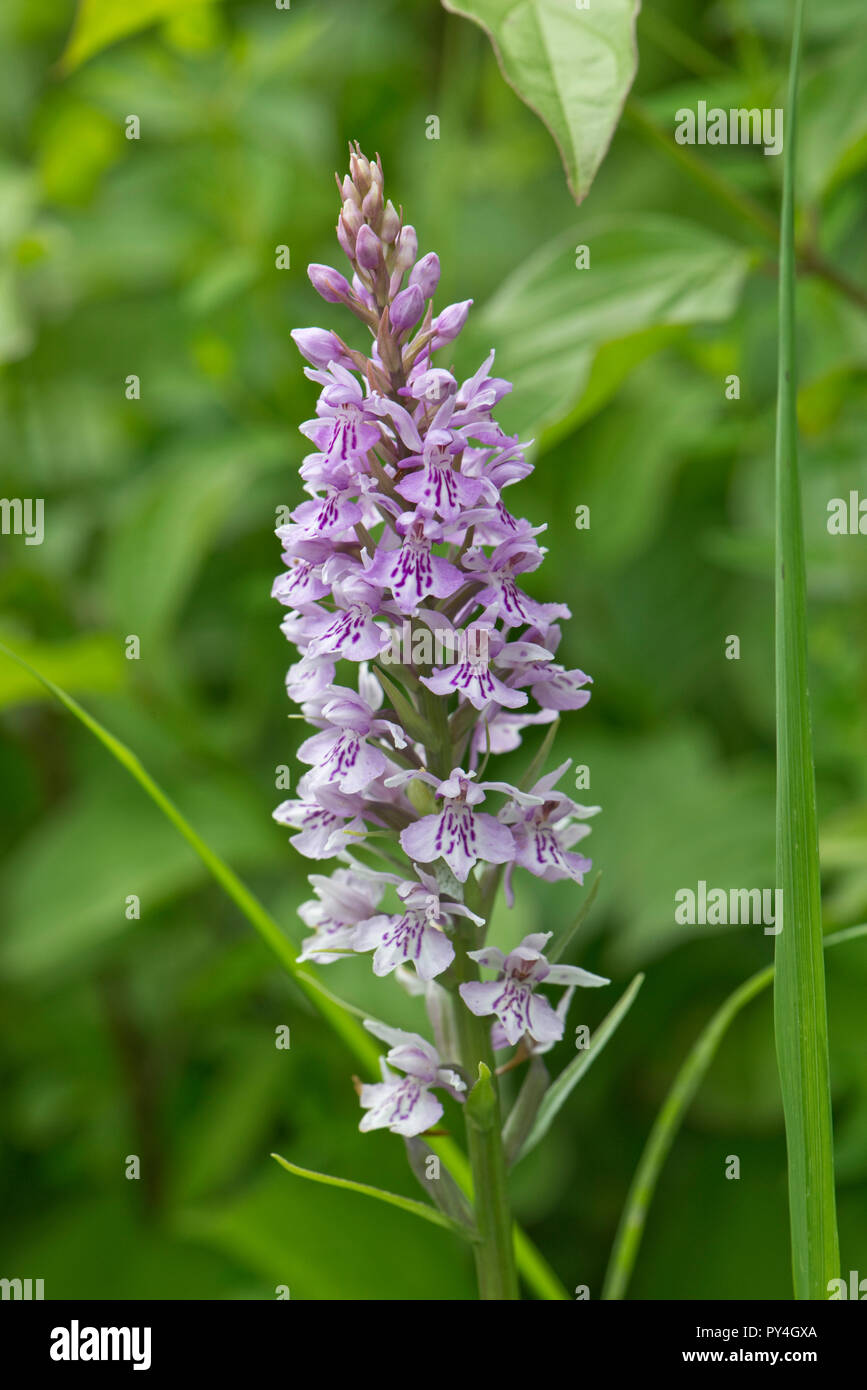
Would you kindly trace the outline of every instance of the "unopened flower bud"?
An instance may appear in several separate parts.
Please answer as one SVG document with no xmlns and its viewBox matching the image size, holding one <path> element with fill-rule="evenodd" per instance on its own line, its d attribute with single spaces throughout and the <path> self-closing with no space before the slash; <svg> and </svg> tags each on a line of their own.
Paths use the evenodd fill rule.
<svg viewBox="0 0 867 1390">
<path fill-rule="evenodd" d="M 329 303 L 339 303 L 351 298 L 351 288 L 345 277 L 332 267 L 315 263 L 308 266 L 308 275 L 315 290 Z"/>
<path fill-rule="evenodd" d="M 411 225 L 405 225 L 400 231 L 396 244 L 397 252 L 395 262 L 395 269 L 402 272 L 410 269 L 415 262 L 418 252 L 418 242 L 415 230 Z"/>
<path fill-rule="evenodd" d="M 425 299 L 431 298 L 437 289 L 440 277 L 440 264 L 437 254 L 432 251 L 417 261 L 410 274 L 409 285 L 418 285 Z"/>
<path fill-rule="evenodd" d="M 379 266 L 382 256 L 382 245 L 377 234 L 366 224 L 361 227 L 356 239 L 356 259 L 359 266 L 367 270 L 374 270 Z"/>
<path fill-rule="evenodd" d="M 361 198 L 350 176 L 345 175 L 341 184 L 341 195 L 344 202 L 351 201 L 360 208 Z"/>
<path fill-rule="evenodd" d="M 350 167 L 351 179 L 362 199 L 369 189 L 371 181 L 371 168 L 370 163 L 362 153 L 354 151 L 350 156 Z"/>
<path fill-rule="evenodd" d="M 364 306 L 371 310 L 376 311 L 377 307 L 375 298 L 367 286 L 364 285 L 356 273 L 352 280 L 352 289 L 355 296 Z"/>
<path fill-rule="evenodd" d="M 388 244 L 394 243 L 400 229 L 400 218 L 390 199 L 385 207 L 380 228 L 380 235 L 383 241 Z"/>
<path fill-rule="evenodd" d="M 453 341 L 459 334 L 465 325 L 472 299 L 447 306 L 433 321 L 434 337 L 431 347 L 435 350 Z"/>
<path fill-rule="evenodd" d="M 341 214 L 341 219 L 353 237 L 357 235 L 364 223 L 361 207 L 351 199 L 347 199 L 344 203 Z"/>
<path fill-rule="evenodd" d="M 333 332 L 314 327 L 312 328 L 291 330 L 291 336 L 302 355 L 315 367 L 326 367 L 330 362 L 344 359 L 344 348 L 339 338 Z"/>
<path fill-rule="evenodd" d="M 337 238 L 341 248 L 350 260 L 355 260 L 355 237 L 347 228 L 342 216 L 338 220 L 336 231 Z"/>
<path fill-rule="evenodd" d="M 424 299 L 421 289 L 416 285 L 411 285 L 396 296 L 390 307 L 389 315 L 392 326 L 395 331 L 401 333 L 415 325 L 424 311 Z"/>
<path fill-rule="evenodd" d="M 361 210 L 363 215 L 369 222 L 374 223 L 378 222 L 383 206 L 383 196 L 381 186 L 374 182 L 363 200 Z"/>
</svg>

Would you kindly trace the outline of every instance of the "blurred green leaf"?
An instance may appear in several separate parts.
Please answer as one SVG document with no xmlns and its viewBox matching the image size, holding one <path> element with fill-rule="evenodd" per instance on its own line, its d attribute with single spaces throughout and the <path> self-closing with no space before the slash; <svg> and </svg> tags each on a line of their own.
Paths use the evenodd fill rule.
<svg viewBox="0 0 867 1390">
<path fill-rule="evenodd" d="M 640 0 L 610 0 L 603 6 L 579 8 L 568 0 L 444 0 L 446 8 L 478 23 L 489 35 L 506 80 L 545 123 L 559 148 L 572 194 L 579 203 L 585 198 L 614 133 L 639 62 L 634 28 Z"/>
<path fill-rule="evenodd" d="M 680 725 L 658 733 L 654 739 L 600 739 L 586 734 L 575 747 L 592 770 L 593 795 L 603 806 L 603 813 L 593 821 L 593 863 L 604 868 L 595 915 L 616 911 L 617 927 L 610 937 L 611 965 L 604 973 L 644 964 L 679 941 L 730 929 L 676 924 L 675 893 L 685 886 L 694 890 L 699 879 L 724 888 L 740 885 L 767 887 L 773 883 L 773 772 L 754 763 L 725 763 L 699 728 Z M 612 872 L 621 844 L 628 843 L 631 872 L 626 876 Z M 659 823 L 667 827 L 664 837 L 658 834 Z"/>
<path fill-rule="evenodd" d="M 407 1229 L 404 1212 L 383 1203 L 359 1202 L 355 1193 L 319 1183 L 293 1183 L 275 1169 L 229 1200 L 179 1211 L 175 1219 L 176 1230 L 185 1238 L 225 1252 L 252 1272 L 268 1288 L 264 1296 L 272 1296 L 276 1285 L 288 1285 L 293 1299 L 347 1300 L 458 1299 L 472 1298 L 472 1280 L 463 1253 L 466 1247 L 436 1223 L 426 1222 L 412 1226 L 413 1259 L 406 1259 Z"/>
<path fill-rule="evenodd" d="M 172 826 L 156 813 L 143 814 L 139 793 L 120 784 L 109 797 L 98 798 L 88 793 L 86 782 L 81 792 L 52 817 L 46 816 L 7 859 L 3 880 L 6 928 L 0 952 L 2 971 L 19 979 L 43 971 L 69 970 L 73 964 L 84 964 L 89 952 L 126 932 L 146 930 L 148 918 L 158 907 L 190 891 L 205 881 L 208 871 Z M 184 803 L 218 851 L 242 866 L 265 862 L 278 850 L 259 801 L 237 780 L 212 778 L 183 786 Z M 141 901 L 142 922 L 125 917 L 126 897 L 135 893 Z"/>
<path fill-rule="evenodd" d="M 130 487 L 118 508 L 118 522 L 112 529 L 105 557 L 104 583 L 115 619 L 122 632 L 139 635 L 143 645 L 164 640 L 206 554 L 214 552 L 220 530 L 251 481 L 263 468 L 281 462 L 285 446 L 279 436 L 270 434 L 237 439 L 231 437 L 185 445 L 173 451 Z"/>
<path fill-rule="evenodd" d="M 802 96 L 802 134 L 799 155 L 799 176 L 806 198 L 815 200 L 827 195 L 834 185 L 856 173 L 867 161 L 867 106 L 863 99 L 864 75 L 867 70 L 867 29 L 859 34 L 855 33 L 804 81 Z"/>
<path fill-rule="evenodd" d="M 41 671 L 51 680 L 79 694 L 112 693 L 122 689 L 126 682 L 127 670 L 121 646 L 115 637 L 101 633 L 82 634 L 63 642 L 28 642 L 16 634 L 0 628 L 0 634 L 12 640 L 22 657 Z M 5 661 L 0 664 L 0 709 L 47 700 L 52 697 L 44 686 L 21 667 Z"/>
<path fill-rule="evenodd" d="M 193 7 L 214 2 L 214 0 L 138 0 L 133 6 L 124 0 L 80 0 L 71 34 L 61 60 L 61 68 L 68 73 L 107 47 L 156 23 L 171 19 Z"/>
<path fill-rule="evenodd" d="M 497 370 L 514 382 L 514 393 L 504 400 L 499 412 L 507 429 L 531 436 L 564 416 L 587 389 L 598 352 L 607 343 L 631 338 L 653 327 L 718 322 L 729 317 L 737 305 L 750 259 L 749 253 L 701 227 L 667 217 L 646 215 L 598 220 L 568 231 L 543 247 L 509 278 L 468 328 L 463 360 L 473 360 L 497 344 Z M 589 247 L 589 269 L 576 268 L 576 247 Z M 617 384 L 619 373 L 608 370 L 608 390 Z M 604 400 L 598 376 L 593 391 Z"/>
</svg>

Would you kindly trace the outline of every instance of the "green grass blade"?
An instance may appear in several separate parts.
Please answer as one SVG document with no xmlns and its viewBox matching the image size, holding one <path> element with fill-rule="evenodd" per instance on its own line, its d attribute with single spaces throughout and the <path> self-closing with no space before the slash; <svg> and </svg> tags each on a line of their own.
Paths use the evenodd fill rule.
<svg viewBox="0 0 867 1390">
<path fill-rule="evenodd" d="M 320 1184 L 351 1191 L 375 1199 L 426 1220 L 468 1240 L 476 1238 L 471 1228 L 449 1218 L 436 1208 L 423 1202 L 355 1181 L 339 1178 L 298 1167 L 276 1153 L 271 1153 L 272 1157 L 285 1169 L 292 1174 Z"/>
<path fill-rule="evenodd" d="M 199 856 L 212 875 L 259 934 L 326 1021 L 345 1042 L 363 1067 L 375 1076 L 379 1076 L 379 1051 L 368 1033 L 296 963 L 294 946 L 284 934 L 276 921 L 228 865 L 214 852 L 189 824 L 172 801 L 146 770 L 136 755 L 94 718 L 74 699 L 0 641 L 0 651 L 25 670 L 102 743 L 115 759 L 128 771 Z M 543 1300 L 566 1301 L 570 1295 L 538 1250 L 521 1229 L 515 1228 L 516 1261 L 527 1286 Z M 438 1136 L 430 1140 L 431 1149 L 441 1157 L 465 1193 L 471 1193 L 470 1171 L 466 1156 L 450 1138 Z"/>
<path fill-rule="evenodd" d="M 780 245 L 778 383 L 776 458 L 776 583 L 777 886 L 783 893 L 783 928 L 776 940 L 774 1003 L 776 1043 L 787 1138 L 790 1217 L 794 1290 L 796 1299 L 825 1298 L 828 1281 L 838 1275 L 839 1256 L 834 1179 L 832 1122 L 815 785 L 807 674 L 806 574 L 798 461 L 796 404 L 797 390 L 794 219 L 798 84 L 804 0 L 797 0 L 791 55 L 785 141 Z"/>
<path fill-rule="evenodd" d="M 614 1300 L 623 1298 L 633 1269 L 642 1238 L 648 1212 L 662 1168 L 687 1111 L 705 1075 L 730 1024 L 747 1004 L 773 982 L 775 968 L 771 966 L 750 977 L 723 1003 L 702 1032 L 679 1070 L 648 1137 L 627 1196 L 609 1262 L 602 1294 L 603 1299 Z M 824 947 L 828 948 L 867 935 L 867 923 L 829 934 L 824 940 Z"/>
</svg>

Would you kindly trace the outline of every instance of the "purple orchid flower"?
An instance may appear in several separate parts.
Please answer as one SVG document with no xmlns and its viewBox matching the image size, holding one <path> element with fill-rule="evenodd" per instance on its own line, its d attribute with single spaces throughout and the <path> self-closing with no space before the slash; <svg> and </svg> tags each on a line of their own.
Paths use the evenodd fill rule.
<svg viewBox="0 0 867 1390">
<path fill-rule="evenodd" d="M 575 966 L 550 964 L 542 953 L 552 933 L 535 933 L 528 936 L 508 955 L 496 947 L 487 947 L 467 954 L 480 965 L 497 971 L 497 981 L 464 983 L 459 986 L 460 995 L 469 1009 L 478 1016 L 497 1015 L 509 1045 L 515 1046 L 526 1033 L 538 1044 L 554 1043 L 563 1037 L 564 1021 L 545 997 L 534 992 L 541 983 L 589 987 L 607 985 L 609 980 Z"/>
<path fill-rule="evenodd" d="M 390 589 L 400 612 L 414 613 L 425 599 L 431 597 L 439 599 L 448 597 L 464 584 L 465 578 L 460 569 L 447 560 L 432 553 L 434 543 L 442 539 L 442 527 L 427 516 L 408 513 L 397 519 L 396 527 L 402 542 L 393 551 L 380 546 L 368 572 L 369 577 L 384 588 Z"/>
<path fill-rule="evenodd" d="M 375 950 L 373 969 L 376 975 L 385 975 L 402 965 L 413 964 L 418 977 L 426 982 L 443 973 L 454 959 L 455 949 L 445 930 L 448 919 L 459 916 L 470 919 L 476 926 L 484 926 L 484 920 L 473 913 L 463 904 L 442 898 L 436 879 L 415 865 L 419 881 L 399 883 L 396 890 L 406 910 L 401 914 L 380 914 L 360 923 L 354 937 L 354 950 L 359 951 Z"/>
<path fill-rule="evenodd" d="M 361 694 L 349 689 L 332 687 L 321 709 L 321 719 L 327 727 L 304 742 L 298 750 L 299 760 L 313 765 L 308 781 L 312 788 L 324 782 L 336 786 L 339 791 L 349 794 L 359 791 L 389 770 L 391 765 L 384 752 L 367 740 L 389 737 L 398 749 L 407 745 L 401 727 L 392 721 L 378 717 Z"/>
<path fill-rule="evenodd" d="M 400 842 L 403 849 L 414 860 L 429 864 L 442 857 L 460 883 L 466 882 L 471 869 L 480 859 L 490 863 L 506 863 L 514 857 L 515 848 L 511 832 L 492 815 L 476 810 L 488 790 L 504 790 L 507 784 L 474 782 L 475 774 L 456 767 L 447 779 L 439 781 L 429 773 L 401 773 L 389 781 L 397 785 L 415 776 L 428 783 L 443 800 L 442 810 L 436 814 L 426 815 L 401 831 Z M 518 799 L 523 795 L 509 786 L 508 791 Z"/>
<path fill-rule="evenodd" d="M 364 1026 L 375 1036 L 389 1044 L 389 1051 L 381 1062 L 383 1082 L 361 1086 L 360 1105 L 368 1112 L 361 1120 L 359 1129 L 365 1132 L 384 1127 L 406 1138 L 414 1137 L 435 1125 L 443 1115 L 443 1105 L 431 1092 L 434 1087 L 442 1088 L 458 1100 L 462 1100 L 466 1086 L 455 1071 L 443 1065 L 435 1047 L 419 1035 L 388 1027 L 371 1020 L 364 1020 Z"/>
<path fill-rule="evenodd" d="M 532 472 L 527 443 L 506 432 L 494 416 L 512 384 L 494 374 L 493 351 L 465 381 L 433 356 L 462 332 L 472 300 L 434 309 L 441 268 L 434 252 L 419 255 L 419 235 L 385 196 L 381 162 L 368 160 L 356 145 L 340 187 L 338 241 L 350 264 L 346 276 L 326 265 L 310 266 L 310 280 L 326 302 L 352 314 L 366 347 L 327 328 L 301 328 L 292 335 L 320 392 L 314 416 L 300 427 L 309 448 L 298 467 L 304 494 L 280 509 L 283 570 L 271 592 L 284 609 L 279 629 L 297 651 L 285 685 L 309 727 L 298 754 L 306 768 L 294 794 L 273 813 L 301 855 L 341 866 L 310 878 L 315 895 L 298 910 L 308 929 L 299 960 L 323 964 L 370 952 L 375 976 L 394 974 L 409 990 L 423 993 L 437 1046 L 420 1036 L 368 1021 L 367 1028 L 388 1045 L 380 1082 L 361 1087 L 362 1131 L 385 1127 L 408 1138 L 424 1133 L 443 1116 L 442 1092 L 463 1100 L 464 1079 L 442 1059 L 459 1053 L 457 1008 L 492 1017 L 492 1042 L 544 1053 L 562 1036 L 573 989 L 608 982 L 576 967 L 549 964 L 542 952 L 550 934 L 533 934 L 508 955 L 484 944 L 485 922 L 462 901 L 478 884 L 496 882 L 484 866 L 503 866 L 507 903 L 516 872 L 580 883 L 591 863 L 577 849 L 596 807 L 583 807 L 555 788 L 568 764 L 539 778 L 528 793 L 503 780 L 484 780 L 490 760 L 518 749 L 526 732 L 588 702 L 590 677 L 556 660 L 566 606 L 533 597 L 534 574 L 545 558 L 541 527 L 506 506 L 507 491 Z M 498 978 L 467 982 L 464 953 Z M 566 986 L 556 1010 L 538 988 L 542 983 Z M 397 904 L 382 904 L 387 889 Z"/>
<path fill-rule="evenodd" d="M 382 896 L 383 885 L 375 879 L 346 868 L 339 868 L 329 877 L 322 875 L 309 875 L 309 881 L 317 897 L 299 905 L 298 913 L 302 920 L 315 934 L 303 941 L 301 954 L 297 958 L 299 962 L 310 961 L 319 964 L 329 964 L 355 952 L 352 943 L 359 922 L 366 919 L 377 907 Z"/>
<path fill-rule="evenodd" d="M 433 424 L 427 434 L 422 453 L 403 460 L 403 467 L 414 469 L 395 485 L 401 496 L 418 505 L 427 513 L 435 513 L 446 520 L 460 515 L 461 510 L 473 506 L 483 493 L 482 480 L 468 477 L 454 466 L 453 459 L 463 451 L 463 442 L 451 431 Z M 448 399 L 435 419 L 454 403 Z"/>
<path fill-rule="evenodd" d="M 511 826 L 515 842 L 514 863 L 536 876 L 550 882 L 569 877 L 581 884 L 585 873 L 592 867 L 592 861 L 572 851 L 570 847 L 590 833 L 590 827 L 581 822 L 599 812 L 600 807 L 584 807 L 553 788 L 572 763 L 568 760 L 537 782 L 530 791 L 537 800 L 536 804 L 524 807 L 513 802 L 500 813 L 500 821 Z M 511 897 L 511 875 L 507 874 L 506 891 Z"/>
<path fill-rule="evenodd" d="M 479 711 L 484 710 L 492 703 L 509 708 L 520 708 L 528 703 L 528 698 L 524 692 L 513 689 L 498 677 L 491 667 L 491 659 L 487 653 L 490 645 L 489 640 L 492 629 L 485 624 L 474 624 L 463 630 L 465 654 L 451 666 L 434 669 L 430 677 L 421 677 L 422 684 L 434 693 L 444 696 L 456 693 Z"/>
</svg>

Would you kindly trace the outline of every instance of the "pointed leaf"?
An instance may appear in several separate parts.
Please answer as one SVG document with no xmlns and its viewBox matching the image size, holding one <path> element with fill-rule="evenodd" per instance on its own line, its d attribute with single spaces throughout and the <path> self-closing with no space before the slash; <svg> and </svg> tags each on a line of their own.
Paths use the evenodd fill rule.
<svg viewBox="0 0 867 1390">
<path fill-rule="evenodd" d="M 635 26 L 640 0 L 607 0 L 580 8 L 571 0 L 443 0 L 447 9 L 474 21 L 488 33 L 506 80 L 548 127 L 560 151 L 573 197 L 580 203 L 586 195 L 610 143 L 638 66 Z"/>
<path fill-rule="evenodd" d="M 66 73 L 77 67 L 91 57 L 122 39 L 137 33 L 155 24 L 172 19 L 186 9 L 212 2 L 212 0 L 137 0 L 137 4 L 130 4 L 125 0 L 80 0 L 71 35 L 61 61 L 62 68 Z"/>
<path fill-rule="evenodd" d="M 532 761 L 519 785 L 520 790 L 529 791 L 538 779 L 543 770 L 559 728 L 560 719 L 558 715 L 548 729 L 539 750 Z"/>
<path fill-rule="evenodd" d="M 355 1192 L 397 1207 L 432 1223 L 441 1226 L 466 1239 L 474 1238 L 469 1230 L 459 1223 L 450 1219 L 437 1209 L 421 1202 L 365 1184 L 324 1174 L 298 1167 L 276 1153 L 272 1153 L 271 1157 L 290 1173 L 317 1183 Z"/>
<path fill-rule="evenodd" d="M 485 1063 L 480 1061 L 478 1065 L 478 1079 L 467 1097 L 466 1106 L 466 1116 L 479 1130 L 489 1130 L 497 1108 L 497 1100 L 490 1070 Z"/>
</svg>

